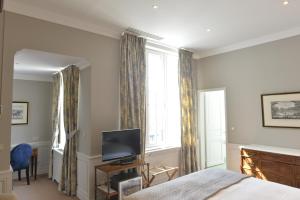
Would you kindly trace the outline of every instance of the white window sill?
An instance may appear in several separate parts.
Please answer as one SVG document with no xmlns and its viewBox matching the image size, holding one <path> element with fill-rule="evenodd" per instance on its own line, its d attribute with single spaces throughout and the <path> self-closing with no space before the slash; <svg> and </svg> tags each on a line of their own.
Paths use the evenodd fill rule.
<svg viewBox="0 0 300 200">
<path fill-rule="evenodd" d="M 160 147 L 150 148 L 146 149 L 146 154 L 149 153 L 159 152 L 163 151 L 176 150 L 182 148 L 179 146 L 169 146 L 167 147 Z"/>
<path fill-rule="evenodd" d="M 64 150 L 60 148 L 54 148 L 53 151 L 54 151 L 62 155 L 63 155 L 63 152 Z"/>
</svg>

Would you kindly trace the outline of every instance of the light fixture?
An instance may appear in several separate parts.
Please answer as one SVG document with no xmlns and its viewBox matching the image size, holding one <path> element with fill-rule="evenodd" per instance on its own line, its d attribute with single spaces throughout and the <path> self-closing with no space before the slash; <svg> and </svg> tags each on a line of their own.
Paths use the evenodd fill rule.
<svg viewBox="0 0 300 200">
<path fill-rule="evenodd" d="M 153 7 L 153 9 L 158 9 L 159 6 L 155 4 L 151 7 Z"/>
<path fill-rule="evenodd" d="M 289 4 L 288 0 L 284 0 L 283 3 L 284 7 L 285 6 Z"/>
<path fill-rule="evenodd" d="M 158 9 L 159 8 L 159 4 L 158 0 L 153 0 L 152 8 L 154 9 Z"/>
<path fill-rule="evenodd" d="M 212 29 L 208 28 L 207 27 L 206 32 L 211 32 L 211 30 Z"/>
</svg>

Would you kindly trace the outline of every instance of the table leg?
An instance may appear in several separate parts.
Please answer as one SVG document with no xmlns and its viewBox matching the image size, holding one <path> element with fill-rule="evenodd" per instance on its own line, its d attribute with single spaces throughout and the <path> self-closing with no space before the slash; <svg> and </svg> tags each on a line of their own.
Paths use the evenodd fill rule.
<svg viewBox="0 0 300 200">
<path fill-rule="evenodd" d="M 179 170 L 175 169 L 173 172 L 173 174 L 172 172 L 170 176 L 168 172 L 167 173 L 167 174 L 169 178 L 168 182 L 169 181 L 172 180 L 174 176 L 177 172 Z"/>
<path fill-rule="evenodd" d="M 34 174 L 35 172 L 34 176 L 35 181 L 37 177 L 37 155 L 35 158 L 35 171 Z"/>
<path fill-rule="evenodd" d="M 150 170 L 149 172 L 150 168 L 150 164 L 148 163 L 147 163 L 147 187 L 150 187 Z"/>
<path fill-rule="evenodd" d="M 34 162 L 34 158 L 35 157 L 31 156 L 31 176 L 33 176 L 33 172 Z"/>
<path fill-rule="evenodd" d="M 110 179 L 109 181 L 110 177 L 109 173 L 107 173 L 107 192 L 108 192 L 107 196 L 107 200 L 110 200 Z"/>
<path fill-rule="evenodd" d="M 94 172 L 95 176 L 95 200 L 97 200 L 97 189 L 98 191 L 97 184 L 97 170 L 95 166 L 95 174 Z"/>
</svg>

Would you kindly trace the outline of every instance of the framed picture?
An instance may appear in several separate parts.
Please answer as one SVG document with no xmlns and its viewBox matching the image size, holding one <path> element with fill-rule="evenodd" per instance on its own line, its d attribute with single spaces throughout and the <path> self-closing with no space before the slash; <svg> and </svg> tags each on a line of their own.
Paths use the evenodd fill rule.
<svg viewBox="0 0 300 200">
<path fill-rule="evenodd" d="M 125 181 L 119 182 L 119 200 L 123 200 L 125 197 L 129 196 L 129 195 L 141 190 L 142 188 L 142 177 L 135 177 L 137 178 L 130 179 Z"/>
<path fill-rule="evenodd" d="M 293 92 L 291 93 L 285 93 L 265 94 L 261 95 L 262 114 L 263 126 L 266 127 L 270 127 L 293 128 L 300 128 L 300 92 Z"/>
<path fill-rule="evenodd" d="M 14 101 L 12 104 L 12 122 L 11 120 L 12 125 L 17 125 L 28 124 L 28 113 L 29 103 L 27 102 L 20 102 Z"/>
</svg>

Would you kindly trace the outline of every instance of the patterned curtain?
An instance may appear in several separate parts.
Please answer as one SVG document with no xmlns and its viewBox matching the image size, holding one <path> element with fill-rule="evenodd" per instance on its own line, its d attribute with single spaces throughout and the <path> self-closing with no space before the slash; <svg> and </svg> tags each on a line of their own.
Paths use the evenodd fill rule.
<svg viewBox="0 0 300 200">
<path fill-rule="evenodd" d="M 122 63 L 120 73 L 120 98 L 121 120 L 121 129 L 134 128 L 141 128 L 141 141 L 142 159 L 144 159 L 145 149 L 145 125 L 146 121 L 145 118 L 146 114 L 145 87 L 146 78 L 145 49 L 146 39 L 132 35 L 128 34 L 124 34 L 121 39 L 121 59 Z"/>
<path fill-rule="evenodd" d="M 194 92 L 192 74 L 193 76 L 192 67 L 192 53 L 184 50 L 179 50 L 179 76 L 180 92 L 181 114 L 181 173 L 182 175 L 197 171 L 198 169 L 198 155 L 197 151 L 198 143 L 198 138 L 196 128 L 195 112 L 196 108 L 195 101 L 195 94 Z"/>
<path fill-rule="evenodd" d="M 61 82 L 61 77 L 60 73 L 55 73 L 57 74 L 53 75 L 52 92 L 52 120 L 52 139 L 50 152 L 49 161 L 49 168 L 48 177 L 51 178 L 52 178 L 53 172 L 53 149 L 55 146 L 55 142 L 56 142 L 59 135 L 59 99 Z"/>
<path fill-rule="evenodd" d="M 77 132 L 78 132 L 77 126 L 78 116 L 78 100 L 79 78 L 79 74 L 80 72 L 77 66 L 69 66 L 62 71 L 63 80 L 64 88 L 64 100 L 63 104 L 64 114 L 64 123 L 66 138 L 66 143 L 64 149 L 61 179 L 59 187 L 60 190 L 65 192 L 68 196 L 76 195 L 77 179 L 77 150 L 78 136 Z"/>
</svg>

